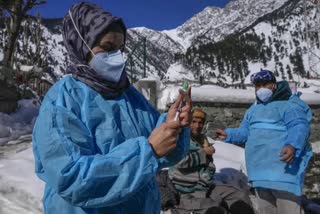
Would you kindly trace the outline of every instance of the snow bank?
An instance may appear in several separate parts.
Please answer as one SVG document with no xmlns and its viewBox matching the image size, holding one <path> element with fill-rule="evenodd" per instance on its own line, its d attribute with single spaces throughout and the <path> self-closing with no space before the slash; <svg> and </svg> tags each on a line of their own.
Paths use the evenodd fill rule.
<svg viewBox="0 0 320 214">
<path fill-rule="evenodd" d="M 233 145 L 225 143 L 220 141 L 216 141 L 208 137 L 209 143 L 213 144 L 216 151 L 213 157 L 216 168 L 215 179 L 215 184 L 226 184 L 235 186 L 244 189 L 249 189 L 247 174 L 245 163 L 245 158 L 244 149 L 238 146 Z"/>
<path fill-rule="evenodd" d="M 35 66 L 31 65 L 33 66 L 27 65 L 21 65 L 20 67 L 20 71 L 26 72 L 30 72 L 33 68 Z"/>
<path fill-rule="evenodd" d="M 1 159 L 0 164 L 0 213 L 3 214 L 21 213 L 26 214 L 38 214 L 43 213 L 42 208 L 42 201 L 41 201 L 44 185 L 36 176 L 34 172 L 34 161 L 33 157 L 32 148 L 29 148 L 12 156 L 7 159 Z"/>
<path fill-rule="evenodd" d="M 314 153 L 320 153 L 320 141 L 318 142 L 314 142 L 310 145 L 312 145 L 312 149 Z"/>
<path fill-rule="evenodd" d="M 18 107 L 17 112 L 10 114 L 0 113 L 0 145 L 4 145 L 10 141 L 17 139 L 21 136 L 26 134 L 30 134 L 32 131 L 36 117 L 37 117 L 39 109 L 39 104 L 36 100 L 32 99 L 33 100 L 20 100 L 18 103 Z"/>
<path fill-rule="evenodd" d="M 229 103 L 255 103 L 255 95 L 254 88 L 242 89 L 234 89 L 222 88 L 218 86 L 210 85 L 204 85 L 202 86 L 192 86 L 192 100 L 196 102 L 206 102 Z M 157 104 L 159 109 L 164 110 L 166 109 L 167 104 L 172 103 L 177 99 L 178 94 L 179 86 L 169 85 L 162 89 L 159 95 L 158 104 Z M 320 94 L 316 93 L 310 93 L 309 91 L 303 92 L 305 90 L 300 89 L 297 91 L 302 91 L 301 99 L 305 101 L 308 105 L 318 105 L 320 102 Z"/>
</svg>

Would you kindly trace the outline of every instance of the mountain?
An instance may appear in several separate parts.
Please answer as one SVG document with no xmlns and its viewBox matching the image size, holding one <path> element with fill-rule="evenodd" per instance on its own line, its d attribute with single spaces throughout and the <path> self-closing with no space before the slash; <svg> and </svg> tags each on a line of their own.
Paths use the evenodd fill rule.
<svg viewBox="0 0 320 214">
<path fill-rule="evenodd" d="M 144 55 L 146 52 L 147 70 L 147 76 L 159 76 L 162 80 L 169 66 L 175 62 L 176 54 L 182 53 L 184 52 L 184 48 L 181 44 L 170 37 L 165 33 L 145 28 L 133 28 L 128 30 L 127 42 L 126 49 L 126 53 L 128 58 L 127 65 L 127 71 L 130 76 L 135 75 L 138 79 L 142 74 L 143 68 L 144 62 L 143 64 Z"/>
<path fill-rule="evenodd" d="M 204 10 L 187 21 L 181 26 L 176 29 L 169 31 L 164 31 L 169 35 L 174 35 L 183 46 L 187 48 L 199 39 L 209 42 L 218 41 L 222 39 L 226 36 L 234 32 L 242 29 L 248 26 L 261 17 L 281 7 L 287 0 L 239 0 L 235 1 L 231 1 L 225 8 L 209 7 L 205 8 Z"/>
<path fill-rule="evenodd" d="M 308 49 L 305 33 L 304 0 L 236 0 L 231 2 L 224 8 L 208 7 L 192 17 L 179 27 L 171 30 L 157 31 L 142 27 L 128 29 L 126 48 L 125 53 L 127 60 L 127 72 L 133 81 L 144 76 L 156 76 L 165 82 L 181 81 L 183 77 L 195 82 L 216 84 L 226 87 L 245 87 L 249 82 L 250 74 L 257 71 L 261 68 L 266 68 L 274 71 L 279 79 L 294 80 L 309 85 L 315 82 L 310 78 L 317 78 L 319 73 L 309 70 Z M 62 75 L 65 71 L 68 61 L 66 52 L 63 46 L 61 32 L 61 19 L 43 19 L 41 28 L 43 33 L 41 43 L 43 48 L 42 55 L 56 75 Z M 17 58 L 24 64 L 32 64 L 32 54 L 35 50 L 34 46 L 35 42 L 32 35 L 33 29 L 29 33 L 23 32 L 20 37 Z M 313 50 L 320 55 L 318 35 L 314 34 L 311 38 Z M 308 20 L 311 24 L 315 23 L 314 19 L 317 15 L 315 8 L 308 5 L 309 12 L 315 16 Z M 0 30 L 0 52 L 3 45 L 5 31 Z M 37 27 L 33 21 L 25 25 Z"/>
<path fill-rule="evenodd" d="M 161 67 L 148 67 L 149 75 L 156 75 L 167 81 L 171 80 L 174 81 L 181 78 L 181 76 L 196 76 L 193 78 L 198 78 L 194 68 L 189 69 L 184 66 L 179 65 L 181 60 L 185 58 L 185 53 L 191 48 L 201 43 L 212 43 L 222 40 L 226 36 L 241 30 L 250 25 L 260 18 L 280 8 L 288 1 L 286 0 L 267 0 L 265 1 L 241 0 L 231 2 L 224 8 L 208 7 L 188 20 L 182 25 L 175 29 L 171 30 L 167 30 L 159 32 L 144 28 L 135 29 L 131 29 L 140 39 L 144 37 L 146 38 L 149 44 L 156 45 L 157 49 L 147 47 L 148 56 L 157 56 L 156 60 L 152 59 L 154 63 L 162 65 Z M 162 58 L 158 57 L 158 52 L 163 54 L 162 47 L 164 47 L 166 57 Z M 133 69 L 141 74 L 141 66 Z M 168 48 L 167 44 L 171 44 L 171 40 L 178 45 L 170 45 Z M 139 55 L 143 55 L 140 50 Z M 161 37 L 161 41 L 157 39 Z M 175 70 L 179 67 L 179 71 Z M 212 72 L 208 70 L 207 72 Z"/>
<path fill-rule="evenodd" d="M 245 27 L 233 32 L 217 42 L 211 42 L 204 38 L 198 37 L 188 49 L 186 53 L 186 62 L 181 63 L 190 70 L 195 71 L 195 76 L 199 76 L 204 80 L 213 82 L 223 86 L 232 85 L 243 85 L 249 82 L 250 74 L 257 71 L 261 68 L 267 68 L 274 71 L 279 80 L 281 79 L 307 83 L 309 78 L 319 78 L 319 73 L 309 70 L 307 43 L 305 34 L 304 5 L 302 0 L 292 0 L 286 2 L 280 7 L 275 10 L 260 17 L 255 21 Z M 320 56 L 318 34 L 311 35 L 313 42 L 313 50 Z M 309 13 L 316 15 L 311 9 Z M 202 65 L 200 69 L 198 65 Z"/>
</svg>

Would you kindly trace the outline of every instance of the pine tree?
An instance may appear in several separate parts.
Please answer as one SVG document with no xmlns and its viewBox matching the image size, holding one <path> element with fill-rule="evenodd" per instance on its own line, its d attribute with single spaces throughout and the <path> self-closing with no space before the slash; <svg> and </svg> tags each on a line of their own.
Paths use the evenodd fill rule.
<svg viewBox="0 0 320 214">
<path fill-rule="evenodd" d="M 292 72 L 290 67 L 289 64 L 287 64 L 286 69 L 289 79 L 289 80 L 293 80 Z"/>
<path fill-rule="evenodd" d="M 279 64 L 280 68 L 280 72 L 282 76 L 282 79 L 285 80 L 286 78 L 285 73 L 283 68 L 283 64 L 281 63 Z"/>
</svg>

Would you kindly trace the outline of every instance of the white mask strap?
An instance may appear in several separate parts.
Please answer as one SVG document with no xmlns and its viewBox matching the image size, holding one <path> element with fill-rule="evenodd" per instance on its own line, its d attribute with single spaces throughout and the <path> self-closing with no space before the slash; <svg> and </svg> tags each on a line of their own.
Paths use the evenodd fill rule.
<svg viewBox="0 0 320 214">
<path fill-rule="evenodd" d="M 86 46 L 90 51 L 93 55 L 95 55 L 91 49 L 85 41 L 81 35 L 75 23 L 70 10 L 68 12 L 72 22 L 79 36 Z"/>
<path fill-rule="evenodd" d="M 77 67 L 89 67 L 91 66 L 80 64 L 76 64 Z"/>
</svg>

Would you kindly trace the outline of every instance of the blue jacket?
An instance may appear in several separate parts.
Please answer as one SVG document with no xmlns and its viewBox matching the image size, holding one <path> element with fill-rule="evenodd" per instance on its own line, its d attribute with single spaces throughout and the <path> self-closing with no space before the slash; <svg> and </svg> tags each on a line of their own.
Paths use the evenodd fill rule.
<svg viewBox="0 0 320 214">
<path fill-rule="evenodd" d="M 160 213 L 160 203 L 159 192 L 155 177 L 157 171 L 162 168 L 177 163 L 188 152 L 189 138 L 189 129 L 184 129 L 180 135 L 176 149 L 164 158 L 157 159 L 147 139 L 154 128 L 165 120 L 165 115 L 160 115 L 134 87 L 129 87 L 122 95 L 115 99 L 108 100 L 82 82 L 75 79 L 71 76 L 67 76 L 54 85 L 46 95 L 40 110 L 33 133 L 33 148 L 35 159 L 35 170 L 40 179 L 46 183 L 43 201 L 45 214 L 100 214 L 104 213 L 113 214 L 136 213 L 143 214 Z"/>
<path fill-rule="evenodd" d="M 301 195 L 304 179 L 305 170 L 312 155 L 311 147 L 308 143 L 308 139 L 310 132 L 310 127 L 309 122 L 311 121 L 312 115 L 310 108 L 296 95 L 291 95 L 291 91 L 285 99 L 274 99 L 270 102 L 266 103 L 255 103 L 248 109 L 241 124 L 240 128 L 230 129 L 226 129 L 227 137 L 226 142 L 237 144 L 245 143 L 245 155 L 249 181 L 253 183 L 253 187 L 261 187 L 291 192 L 297 195 Z M 293 163 L 288 164 L 280 160 L 280 152 L 286 145 L 290 145 L 297 149 Z M 277 87 L 284 89 L 288 86 L 286 82 L 280 82 Z"/>
</svg>

